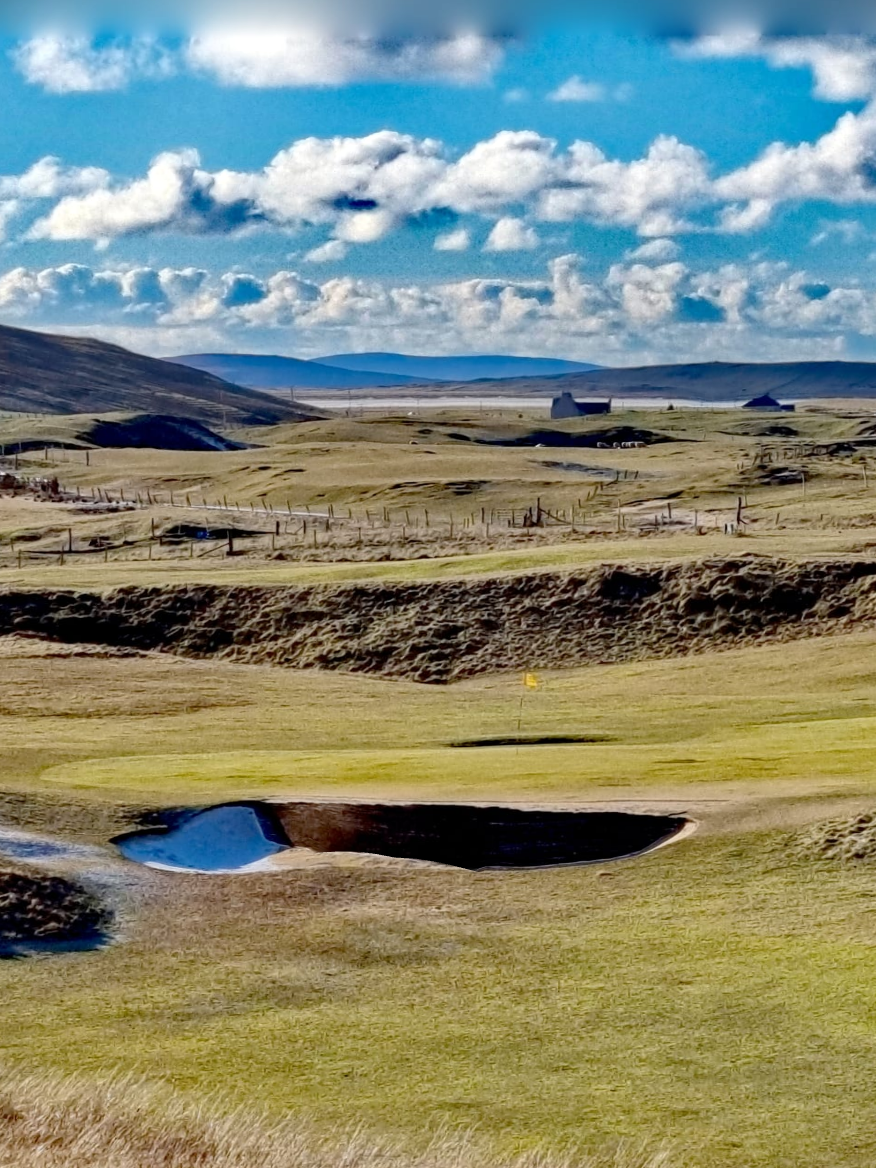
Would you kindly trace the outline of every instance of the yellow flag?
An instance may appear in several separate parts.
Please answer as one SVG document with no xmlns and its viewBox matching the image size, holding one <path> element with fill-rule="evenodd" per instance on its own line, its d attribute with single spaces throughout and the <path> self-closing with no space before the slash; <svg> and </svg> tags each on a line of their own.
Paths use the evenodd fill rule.
<svg viewBox="0 0 876 1168">
<path fill-rule="evenodd" d="M 533 689 L 539 688 L 539 680 L 536 674 L 530 672 L 526 672 L 523 677 L 523 683 L 526 688 Z"/>
</svg>

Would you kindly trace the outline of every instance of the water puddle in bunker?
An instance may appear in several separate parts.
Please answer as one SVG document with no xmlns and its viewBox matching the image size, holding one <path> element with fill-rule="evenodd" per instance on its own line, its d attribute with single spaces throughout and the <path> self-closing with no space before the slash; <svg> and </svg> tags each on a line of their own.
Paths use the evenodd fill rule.
<svg viewBox="0 0 876 1168">
<path fill-rule="evenodd" d="M 156 868 L 216 874 L 258 870 L 267 859 L 290 848 L 290 843 L 273 815 L 266 809 L 256 805 L 236 804 L 215 807 L 185 815 L 166 830 L 129 833 L 113 841 L 127 859 Z"/>
<path fill-rule="evenodd" d="M 542 810 L 450 804 L 389 804 L 292 802 L 288 803 L 224 805 L 175 816 L 165 829 L 130 833 L 113 841 L 127 859 L 156 868 L 205 873 L 273 871 L 289 858 L 282 853 L 344 853 L 406 861 L 419 861 L 470 870 L 547 868 L 608 861 L 641 855 L 687 834 L 694 826 L 684 817 L 619 812 Z"/>
</svg>

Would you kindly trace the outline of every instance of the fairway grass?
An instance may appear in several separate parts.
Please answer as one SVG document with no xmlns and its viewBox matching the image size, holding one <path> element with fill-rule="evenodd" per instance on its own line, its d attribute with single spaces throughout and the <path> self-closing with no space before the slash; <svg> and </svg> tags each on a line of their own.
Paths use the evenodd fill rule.
<svg viewBox="0 0 876 1168">
<path fill-rule="evenodd" d="M 7 680 L 0 712 L 0 758 L 7 788 L 21 786 L 88 799 L 164 803 L 281 795 L 422 798 L 594 800 L 679 791 L 691 798 L 716 788 L 778 793 L 869 792 L 876 782 L 876 632 L 865 632 L 670 660 L 595 667 L 540 675 L 538 690 L 526 691 L 517 676 L 487 677 L 439 688 L 353 675 L 181 660 L 158 654 L 124 657 L 0 638 L 0 660 Z M 534 736 L 584 735 L 596 740 L 581 744 L 454 748 L 453 743 L 518 733 Z"/>
</svg>

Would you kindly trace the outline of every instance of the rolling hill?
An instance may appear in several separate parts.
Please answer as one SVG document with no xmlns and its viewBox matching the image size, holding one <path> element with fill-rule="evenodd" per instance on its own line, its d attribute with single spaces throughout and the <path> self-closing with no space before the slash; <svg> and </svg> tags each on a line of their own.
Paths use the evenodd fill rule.
<svg viewBox="0 0 876 1168">
<path fill-rule="evenodd" d="M 372 387 L 398 387 L 414 384 L 416 379 L 409 376 L 350 371 L 314 362 L 279 356 L 266 356 L 243 354 L 196 354 L 172 358 L 179 365 L 198 370 L 254 389 L 273 390 L 296 388 L 345 390 Z"/>
<path fill-rule="evenodd" d="M 51 335 L 0 325 L 0 411 L 68 414 L 125 412 L 171 415 L 214 424 L 267 424 L 277 421 L 291 421 L 316 416 L 314 411 L 295 408 L 292 404 L 224 381 L 202 372 L 145 356 L 94 339 Z"/>
</svg>

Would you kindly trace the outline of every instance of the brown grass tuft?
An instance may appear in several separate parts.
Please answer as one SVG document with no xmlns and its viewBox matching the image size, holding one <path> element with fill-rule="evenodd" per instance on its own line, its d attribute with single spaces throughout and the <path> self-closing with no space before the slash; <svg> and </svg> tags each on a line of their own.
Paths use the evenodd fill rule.
<svg viewBox="0 0 876 1168">
<path fill-rule="evenodd" d="M 535 1152 L 506 1158 L 488 1155 L 471 1137 L 446 1134 L 435 1137 L 427 1149 L 415 1154 L 390 1141 L 377 1141 L 359 1130 L 325 1137 L 298 1120 L 271 1121 L 244 1111 L 228 1112 L 187 1101 L 167 1088 L 150 1087 L 121 1076 L 95 1084 L 43 1075 L 23 1076 L 9 1070 L 0 1076 L 0 1168 L 173 1168 L 346 1168 L 670 1168 L 672 1161 L 667 1152 L 650 1153 L 623 1145 L 604 1155 Z"/>
<path fill-rule="evenodd" d="M 38 940 L 66 941 L 92 937 L 109 926 L 109 914 L 89 892 L 78 884 L 61 877 L 22 871 L 12 867 L 0 871 L 0 941 L 12 942 Z"/>
<path fill-rule="evenodd" d="M 854 861 L 876 861 L 876 811 L 859 815 L 853 818 L 837 819 L 817 824 L 794 837 L 792 848 L 797 854 L 811 858 L 845 862 Z"/>
</svg>

